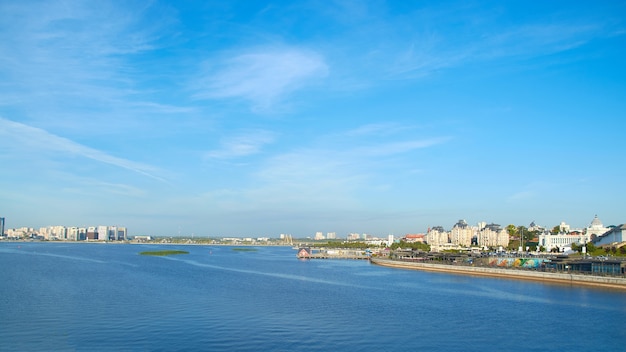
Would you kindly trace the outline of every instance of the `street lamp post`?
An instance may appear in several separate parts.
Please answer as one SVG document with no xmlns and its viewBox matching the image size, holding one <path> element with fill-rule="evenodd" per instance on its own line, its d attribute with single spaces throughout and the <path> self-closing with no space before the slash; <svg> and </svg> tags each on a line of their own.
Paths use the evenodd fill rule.
<svg viewBox="0 0 626 352">
<path fill-rule="evenodd" d="M 521 256 L 524 250 L 523 235 L 523 227 L 520 227 L 520 245 L 519 249 L 520 255 Z"/>
</svg>

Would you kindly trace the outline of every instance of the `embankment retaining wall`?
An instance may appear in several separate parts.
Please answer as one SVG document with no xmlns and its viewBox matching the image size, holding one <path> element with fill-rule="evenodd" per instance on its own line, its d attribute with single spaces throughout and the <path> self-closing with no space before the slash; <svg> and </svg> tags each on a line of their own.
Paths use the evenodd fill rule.
<svg viewBox="0 0 626 352">
<path fill-rule="evenodd" d="M 574 285 L 589 286 L 612 288 L 626 290 L 626 278 L 620 277 L 606 277 L 602 276 L 547 272 L 513 269 L 509 269 L 485 267 L 459 266 L 453 265 L 410 262 L 379 258 L 371 258 L 371 263 L 379 265 L 398 268 L 418 270 L 482 276 L 539 281 Z"/>
</svg>

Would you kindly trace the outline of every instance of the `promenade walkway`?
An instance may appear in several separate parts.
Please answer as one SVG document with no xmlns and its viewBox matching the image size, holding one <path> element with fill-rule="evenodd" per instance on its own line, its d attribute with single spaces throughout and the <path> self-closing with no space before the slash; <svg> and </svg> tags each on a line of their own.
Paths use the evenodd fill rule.
<svg viewBox="0 0 626 352">
<path fill-rule="evenodd" d="M 373 257 L 370 260 L 373 264 L 390 267 L 406 269 L 429 271 L 479 276 L 495 277 L 499 278 L 529 280 L 565 284 L 575 286 L 587 286 L 609 288 L 622 290 L 626 290 L 626 278 L 622 277 L 617 277 L 564 273 L 546 272 L 530 270 L 486 267 L 480 267 L 414 262 Z"/>
</svg>

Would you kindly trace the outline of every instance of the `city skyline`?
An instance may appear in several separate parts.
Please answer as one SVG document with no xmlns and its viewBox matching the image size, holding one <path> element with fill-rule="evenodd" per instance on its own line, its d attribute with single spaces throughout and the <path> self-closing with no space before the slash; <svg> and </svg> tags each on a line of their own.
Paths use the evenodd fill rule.
<svg viewBox="0 0 626 352">
<path fill-rule="evenodd" d="M 554 228 L 559 228 L 559 234 L 579 233 L 586 233 L 588 232 L 600 234 L 609 230 L 614 227 L 622 226 L 625 224 L 609 224 L 606 228 L 597 215 L 585 227 L 572 227 L 567 222 L 563 221 L 553 226 L 549 225 L 536 224 L 534 221 L 527 225 L 523 224 L 514 224 L 510 223 L 505 225 L 484 221 L 479 221 L 472 224 L 460 218 L 456 223 L 448 226 L 442 224 L 428 227 L 427 229 L 402 234 L 386 233 L 377 233 L 366 231 L 361 233 L 357 232 L 348 232 L 338 235 L 333 231 L 316 231 L 310 234 L 300 234 L 299 238 L 328 239 L 340 239 L 345 237 L 348 240 L 368 237 L 405 236 L 410 236 L 415 234 L 426 235 L 432 230 L 440 232 L 448 232 L 461 225 L 477 230 L 485 228 L 493 228 L 504 229 L 511 225 L 518 227 L 523 227 L 530 231 L 538 230 L 544 234 L 550 234 Z M 4 228 L 4 222 L 5 218 L 0 217 L 3 227 L 2 234 L 7 235 L 7 231 L 11 234 L 15 231 L 25 236 L 31 231 L 38 235 L 60 231 L 59 229 L 65 229 L 65 231 L 74 230 L 83 230 L 84 233 L 91 232 L 104 227 L 112 229 L 123 229 L 126 238 L 127 227 L 118 225 L 100 225 L 96 226 L 90 225 L 49 225 L 40 227 L 24 226 Z M 220 237 L 220 234 L 215 234 L 209 235 L 202 233 L 182 233 L 157 235 L 157 237 L 211 237 Z M 282 238 L 285 236 L 293 237 L 291 233 L 276 233 L 274 234 L 262 234 L 271 238 Z M 130 237 L 138 236 L 142 237 L 147 236 L 155 236 L 155 234 L 149 233 L 131 233 Z M 233 236 L 235 238 L 239 238 L 260 235 L 253 233 L 246 233 Z"/>
<path fill-rule="evenodd" d="M 43 227 L 52 224 L 99 223 L 124 224 L 133 234 L 230 236 L 291 234 L 297 237 L 322 232 L 392 234 L 423 232 L 429 227 L 453 224 L 459 219 L 506 224 L 554 226 L 564 221 L 576 228 L 586 227 L 597 213 L 606 226 L 624 224 L 623 185 L 625 142 L 618 132 L 626 127 L 626 69 L 622 63 L 626 53 L 626 4 L 606 1 L 583 4 L 561 1 L 545 3 L 481 1 L 449 1 L 433 4 L 376 1 L 232 2 L 101 2 L 26 1 L 0 3 L 0 156 L 4 170 L 0 174 L 0 213 L 10 227 Z"/>
</svg>

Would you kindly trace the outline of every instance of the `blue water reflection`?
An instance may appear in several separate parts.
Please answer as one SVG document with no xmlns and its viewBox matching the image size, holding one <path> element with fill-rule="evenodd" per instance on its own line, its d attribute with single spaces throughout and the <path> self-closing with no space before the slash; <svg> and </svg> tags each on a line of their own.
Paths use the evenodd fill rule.
<svg viewBox="0 0 626 352">
<path fill-rule="evenodd" d="M 621 327 L 626 320 L 626 292 L 394 269 L 371 265 L 365 261 L 335 260 L 298 260 L 290 247 L 256 247 L 254 251 L 234 251 L 232 247 L 212 246 L 179 246 L 35 243 L 0 243 L 0 278 L 1 350 L 127 350 L 352 351 L 431 350 L 438 349 L 475 351 L 523 349 L 527 351 L 563 350 L 575 351 L 606 350 L 622 350 L 626 333 Z M 137 255 L 143 250 L 185 249 L 189 255 L 154 257 Z"/>
</svg>

